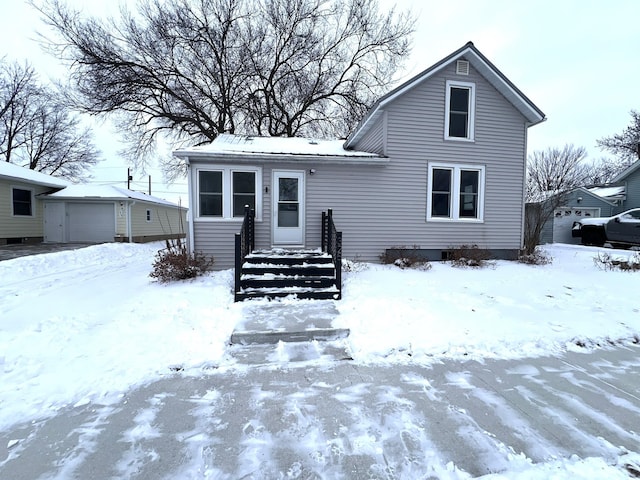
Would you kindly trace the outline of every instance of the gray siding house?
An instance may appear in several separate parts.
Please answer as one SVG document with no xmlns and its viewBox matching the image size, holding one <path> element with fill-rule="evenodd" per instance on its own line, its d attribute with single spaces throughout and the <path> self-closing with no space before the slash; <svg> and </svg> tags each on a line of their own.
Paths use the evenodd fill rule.
<svg viewBox="0 0 640 480">
<path fill-rule="evenodd" d="M 614 213 L 615 214 L 634 208 L 640 208 L 640 160 L 638 160 L 619 174 L 612 180 L 612 184 L 620 185 L 624 187 L 624 196 L 619 206 Z"/>
<path fill-rule="evenodd" d="M 321 212 L 332 209 L 335 226 L 342 231 L 343 258 L 376 261 L 385 250 L 401 246 L 418 247 L 428 259 L 441 260 L 450 248 L 470 243 L 492 251 L 496 257 L 514 258 L 522 247 L 527 128 L 545 120 L 545 115 L 470 42 L 377 101 L 345 141 L 220 135 L 212 144 L 178 150 L 173 154 L 187 161 L 191 214 L 190 248 L 215 256 L 217 268 L 233 267 L 234 238 L 242 222 L 242 206 L 247 203 L 256 208 L 255 249 L 289 248 L 317 249 L 321 244 Z"/>
</svg>

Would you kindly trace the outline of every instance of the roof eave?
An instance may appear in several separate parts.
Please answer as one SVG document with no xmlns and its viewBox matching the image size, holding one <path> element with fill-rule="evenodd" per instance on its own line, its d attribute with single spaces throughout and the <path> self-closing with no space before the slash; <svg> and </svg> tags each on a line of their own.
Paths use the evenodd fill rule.
<svg viewBox="0 0 640 480">
<path fill-rule="evenodd" d="M 384 165 L 389 163 L 389 158 L 381 156 L 356 156 L 287 154 L 281 153 L 277 154 L 267 153 L 269 154 L 229 152 L 222 153 L 216 152 L 191 152 L 185 150 L 174 152 L 174 156 L 184 159 L 188 164 L 194 161 L 211 161 L 221 163 L 300 163 L 317 162 L 325 164 L 349 164 L 372 165 Z"/>
</svg>

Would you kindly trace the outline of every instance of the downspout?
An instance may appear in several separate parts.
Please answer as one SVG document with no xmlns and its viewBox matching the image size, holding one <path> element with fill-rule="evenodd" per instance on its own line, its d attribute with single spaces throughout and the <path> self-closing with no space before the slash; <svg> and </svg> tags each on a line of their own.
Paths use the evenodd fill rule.
<svg viewBox="0 0 640 480">
<path fill-rule="evenodd" d="M 127 215 L 127 234 L 129 241 L 129 243 L 133 243 L 132 226 L 131 216 L 132 210 L 132 206 L 136 204 L 136 201 L 131 201 L 133 202 L 128 202 Z"/>
</svg>

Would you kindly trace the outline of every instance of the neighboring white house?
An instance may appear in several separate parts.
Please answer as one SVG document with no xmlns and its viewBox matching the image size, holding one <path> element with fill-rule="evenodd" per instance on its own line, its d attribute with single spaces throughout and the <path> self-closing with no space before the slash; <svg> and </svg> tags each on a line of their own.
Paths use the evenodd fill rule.
<svg viewBox="0 0 640 480">
<path fill-rule="evenodd" d="M 67 181 L 5 162 L 0 162 L 0 245 L 11 243 L 37 243 L 43 241 L 43 207 L 39 195 L 45 193 L 55 192 L 71 184 Z"/>
<path fill-rule="evenodd" d="M 375 261 L 388 249 L 414 246 L 420 255 L 432 260 L 446 258 L 451 248 L 466 244 L 490 250 L 495 257 L 516 258 L 523 244 L 525 166 L 528 128 L 545 120 L 545 115 L 470 42 L 377 101 L 345 141 L 220 135 L 212 144 L 177 150 L 174 155 L 187 161 L 191 216 L 190 248 L 215 256 L 218 269 L 234 266 L 234 235 L 240 231 L 245 203 L 255 208 L 255 249 L 318 248 L 322 242 L 322 212 L 332 208 L 336 228 L 342 232 L 342 255 L 364 261 Z"/>
<path fill-rule="evenodd" d="M 119 241 L 145 242 L 173 238 L 182 238 L 186 236 L 186 208 L 156 197 L 114 186 L 72 185 L 68 181 L 5 162 L 0 162 L 0 244 L 51 242 L 61 243 L 74 242 L 97 243 Z"/>
</svg>

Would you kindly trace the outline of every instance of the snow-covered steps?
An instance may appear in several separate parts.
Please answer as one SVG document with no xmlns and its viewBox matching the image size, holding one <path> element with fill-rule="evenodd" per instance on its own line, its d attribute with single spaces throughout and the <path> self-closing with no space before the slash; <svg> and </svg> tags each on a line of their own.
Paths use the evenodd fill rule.
<svg viewBox="0 0 640 480">
<path fill-rule="evenodd" d="M 276 298 L 294 295 L 301 299 L 339 299 L 339 290 L 336 284 L 336 270 L 331 255 L 315 250 L 279 250 L 259 251 L 248 254 L 243 265 L 240 280 L 240 292 L 236 294 L 236 300 L 242 300 L 256 298 Z"/>
<path fill-rule="evenodd" d="M 326 342 L 315 341 L 299 342 L 279 342 L 275 344 L 241 345 L 232 345 L 227 352 L 238 362 L 242 364 L 255 365 L 300 362 L 318 362 L 322 363 L 353 360 L 347 341 L 342 340 Z"/>
</svg>

